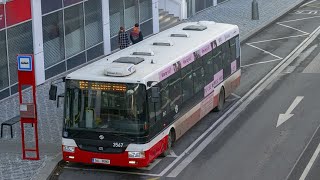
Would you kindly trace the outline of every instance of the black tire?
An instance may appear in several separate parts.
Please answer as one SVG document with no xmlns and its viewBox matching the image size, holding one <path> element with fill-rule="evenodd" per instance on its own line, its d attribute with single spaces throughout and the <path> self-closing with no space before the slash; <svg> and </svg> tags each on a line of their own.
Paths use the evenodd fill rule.
<svg viewBox="0 0 320 180">
<path fill-rule="evenodd" d="M 174 135 L 174 130 L 170 130 L 168 137 L 167 147 L 165 151 L 161 154 L 162 157 L 166 157 L 166 156 L 170 155 L 170 152 L 173 145 L 175 138 L 174 140 L 175 133 Z"/>
<path fill-rule="evenodd" d="M 225 99 L 225 92 L 223 88 L 222 88 L 219 94 L 219 101 L 217 107 L 214 108 L 214 110 L 215 112 L 222 111 L 224 107 Z"/>
</svg>

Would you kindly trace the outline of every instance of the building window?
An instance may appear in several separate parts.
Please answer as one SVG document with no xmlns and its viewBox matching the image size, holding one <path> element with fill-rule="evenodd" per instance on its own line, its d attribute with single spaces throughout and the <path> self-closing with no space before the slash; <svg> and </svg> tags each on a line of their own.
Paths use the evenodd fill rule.
<svg viewBox="0 0 320 180">
<path fill-rule="evenodd" d="M 83 1 L 81 0 L 63 0 L 64 4 L 64 7 L 77 3 Z"/>
<path fill-rule="evenodd" d="M 126 29 L 130 29 L 133 28 L 134 24 L 139 22 L 138 11 L 139 13 L 138 2 L 137 0 L 127 0 L 123 2 L 125 2 L 124 19 L 124 26 Z"/>
<path fill-rule="evenodd" d="M 152 1 L 150 0 L 140 0 L 140 6 L 139 4 L 140 8 L 139 8 L 140 10 L 140 23 L 144 22 L 152 18 Z"/>
<path fill-rule="evenodd" d="M 65 32 L 66 52 L 66 56 L 69 57 L 74 55 L 84 50 L 85 49 L 84 38 L 84 23 L 83 4 L 79 4 L 65 9 L 64 19 L 65 17 Z"/>
<path fill-rule="evenodd" d="M 5 88 L 9 86 L 8 69 L 7 52 L 6 53 L 7 48 L 6 45 L 5 30 L 1 31 L 0 32 L 0 91 Z"/>
<path fill-rule="evenodd" d="M 101 0 L 92 0 L 85 2 L 85 20 L 86 26 L 85 24 L 86 38 L 86 48 L 89 48 L 103 41 L 102 22 L 102 9 Z"/>
<path fill-rule="evenodd" d="M 117 36 L 119 29 L 122 23 L 121 23 L 123 15 L 123 2 L 119 0 L 109 0 L 110 14 L 110 33 L 111 37 Z"/>
<path fill-rule="evenodd" d="M 62 11 L 59 11 L 54 13 L 44 16 L 42 21 L 43 25 L 43 30 L 44 52 L 44 60 L 45 68 L 46 68 L 61 61 L 65 58 L 64 40 L 63 25 L 63 18 Z"/>
<path fill-rule="evenodd" d="M 17 82 L 17 54 L 33 54 L 33 46 L 32 29 L 32 25 L 31 21 L 12 27 L 7 30 L 8 38 L 8 45 L 10 73 L 10 83 L 11 85 Z"/>
<path fill-rule="evenodd" d="M 51 12 L 55 10 L 63 8 L 62 7 L 62 1 L 60 0 L 41 0 L 42 12 L 42 14 L 45 14 Z"/>
</svg>

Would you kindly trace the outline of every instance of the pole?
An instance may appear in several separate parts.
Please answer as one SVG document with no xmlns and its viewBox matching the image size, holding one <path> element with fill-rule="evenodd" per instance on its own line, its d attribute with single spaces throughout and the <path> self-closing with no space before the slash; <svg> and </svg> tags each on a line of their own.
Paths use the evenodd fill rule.
<svg viewBox="0 0 320 180">
<path fill-rule="evenodd" d="M 258 2 L 255 0 L 253 0 L 252 3 L 252 20 L 259 20 L 259 15 Z"/>
</svg>

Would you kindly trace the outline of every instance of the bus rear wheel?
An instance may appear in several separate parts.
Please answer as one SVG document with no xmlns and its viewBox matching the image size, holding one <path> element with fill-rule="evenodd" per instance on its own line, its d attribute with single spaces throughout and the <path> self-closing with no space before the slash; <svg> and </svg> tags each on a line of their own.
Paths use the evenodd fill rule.
<svg viewBox="0 0 320 180">
<path fill-rule="evenodd" d="M 161 154 L 162 157 L 166 157 L 166 156 L 170 155 L 171 151 L 171 149 L 175 140 L 175 134 L 173 129 L 171 129 L 168 136 L 167 147 L 165 151 Z"/>
<path fill-rule="evenodd" d="M 214 111 L 217 112 L 223 110 L 225 101 L 225 93 L 223 88 L 222 88 L 219 94 L 219 101 L 217 107 L 214 108 Z"/>
</svg>

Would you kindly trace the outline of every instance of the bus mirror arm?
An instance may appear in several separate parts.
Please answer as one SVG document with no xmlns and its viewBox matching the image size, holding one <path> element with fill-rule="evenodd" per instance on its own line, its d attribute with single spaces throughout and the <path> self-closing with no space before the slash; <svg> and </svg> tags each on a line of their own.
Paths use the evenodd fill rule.
<svg viewBox="0 0 320 180">
<path fill-rule="evenodd" d="M 66 78 L 64 77 L 62 78 L 52 82 L 50 87 L 49 94 L 49 100 L 55 100 L 53 101 L 57 100 L 57 84 L 60 83 L 65 82 L 66 80 Z M 55 81 L 59 81 L 60 79 L 60 82 L 57 82 Z"/>
<path fill-rule="evenodd" d="M 147 83 L 147 87 L 151 87 L 153 83 L 157 83 L 157 81 L 148 81 Z"/>
</svg>

